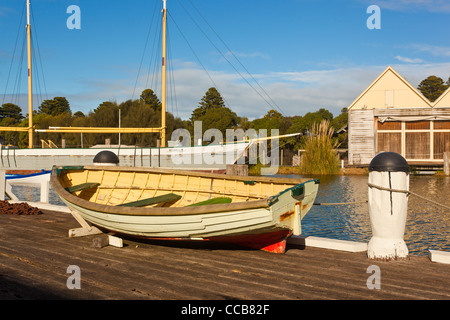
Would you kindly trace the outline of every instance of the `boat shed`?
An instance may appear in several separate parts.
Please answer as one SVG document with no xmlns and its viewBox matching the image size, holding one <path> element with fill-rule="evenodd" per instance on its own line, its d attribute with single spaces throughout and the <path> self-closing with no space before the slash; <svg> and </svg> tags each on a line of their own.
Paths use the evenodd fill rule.
<svg viewBox="0 0 450 320">
<path fill-rule="evenodd" d="M 450 152 L 450 88 L 441 95 L 435 102 L 431 102 L 389 65 L 348 108 L 349 114 L 348 128 L 349 134 L 349 165 L 358 166 L 367 166 L 377 153 L 389 151 L 399 153 L 407 160 L 410 165 L 423 166 L 441 166 L 444 161 L 444 152 Z"/>
</svg>

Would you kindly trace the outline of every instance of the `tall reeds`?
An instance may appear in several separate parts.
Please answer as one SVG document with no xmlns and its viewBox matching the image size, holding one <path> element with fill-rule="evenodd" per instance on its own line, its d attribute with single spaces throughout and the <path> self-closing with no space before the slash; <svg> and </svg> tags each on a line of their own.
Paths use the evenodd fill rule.
<svg viewBox="0 0 450 320">
<path fill-rule="evenodd" d="M 303 147 L 305 150 L 302 157 L 300 167 L 300 174 L 311 175 L 317 175 L 338 174 L 340 169 L 339 166 L 339 159 L 335 151 L 338 146 L 338 141 L 333 142 L 334 129 L 330 125 L 329 121 L 323 120 L 320 124 L 318 123 L 314 124 L 309 134 L 304 138 Z"/>
</svg>

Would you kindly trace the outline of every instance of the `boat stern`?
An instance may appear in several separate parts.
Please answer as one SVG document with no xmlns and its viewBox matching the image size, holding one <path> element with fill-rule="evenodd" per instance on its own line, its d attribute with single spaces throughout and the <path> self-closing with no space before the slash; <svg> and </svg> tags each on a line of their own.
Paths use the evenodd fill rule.
<svg viewBox="0 0 450 320">
<path fill-rule="evenodd" d="M 296 185 L 270 198 L 270 202 L 269 204 L 272 211 L 275 224 L 281 228 L 286 228 L 291 230 L 293 235 L 297 236 L 301 234 L 301 221 L 313 205 L 318 191 L 319 184 L 319 180 L 309 180 L 309 181 Z"/>
</svg>

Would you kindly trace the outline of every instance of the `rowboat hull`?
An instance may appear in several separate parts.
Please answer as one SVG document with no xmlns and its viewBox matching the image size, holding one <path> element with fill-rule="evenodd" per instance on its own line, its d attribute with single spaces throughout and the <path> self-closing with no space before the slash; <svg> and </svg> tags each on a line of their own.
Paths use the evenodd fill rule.
<svg viewBox="0 0 450 320">
<path fill-rule="evenodd" d="M 90 201 L 80 197 L 82 192 L 75 194 L 68 192 L 66 186 L 71 183 L 65 174 L 58 174 L 58 170 L 54 168 L 51 179 L 53 186 L 65 204 L 74 212 L 90 223 L 102 229 L 125 235 L 149 239 L 163 239 L 196 241 L 200 240 L 231 243 L 274 252 L 284 252 L 285 239 L 292 234 L 301 235 L 301 220 L 312 206 L 318 190 L 318 180 L 310 180 L 291 185 L 276 194 L 249 201 L 237 201 L 232 203 L 207 205 L 196 207 L 189 206 L 157 207 L 133 208 L 97 203 L 93 203 L 92 199 L 98 198 L 102 191 L 101 186 L 90 197 Z M 205 182 L 212 184 L 215 179 L 235 181 L 236 186 L 244 181 L 242 177 L 231 177 L 224 175 L 189 173 L 178 171 L 158 171 L 148 170 L 148 174 L 162 174 L 186 176 L 191 178 L 210 179 Z M 78 176 L 96 176 L 92 172 L 100 169 L 92 168 L 90 173 L 86 175 L 84 167 L 79 174 L 71 176 L 72 181 Z M 119 170 L 129 174 L 131 169 L 103 168 L 111 172 Z M 262 189 L 263 184 L 259 188 L 257 184 L 265 180 L 259 177 L 253 187 Z M 273 183 L 281 183 L 275 179 L 271 179 L 273 189 Z M 180 202 L 189 200 L 187 194 Z M 218 193 L 230 193 L 219 189 Z M 236 199 L 244 196 L 240 194 Z M 139 169 L 142 174 L 144 169 Z"/>
</svg>

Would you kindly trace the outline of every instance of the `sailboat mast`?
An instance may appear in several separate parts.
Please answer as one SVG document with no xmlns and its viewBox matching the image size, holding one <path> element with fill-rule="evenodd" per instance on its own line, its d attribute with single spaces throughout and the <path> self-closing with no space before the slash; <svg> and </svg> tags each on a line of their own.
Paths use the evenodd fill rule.
<svg viewBox="0 0 450 320">
<path fill-rule="evenodd" d="M 161 139 L 161 147 L 166 147 L 166 67 L 167 63 L 166 54 L 167 51 L 166 46 L 166 37 L 167 15 L 166 0 L 163 0 L 163 34 L 162 57 L 162 94 L 161 127 L 160 137 Z"/>
<path fill-rule="evenodd" d="M 29 142 L 29 148 L 33 148 L 33 119 L 32 117 L 33 113 L 32 90 L 32 67 L 31 44 L 31 35 L 30 12 L 30 0 L 27 0 L 27 25 L 26 27 L 27 31 L 28 65 L 28 96 L 29 118 L 28 130 Z"/>
</svg>

